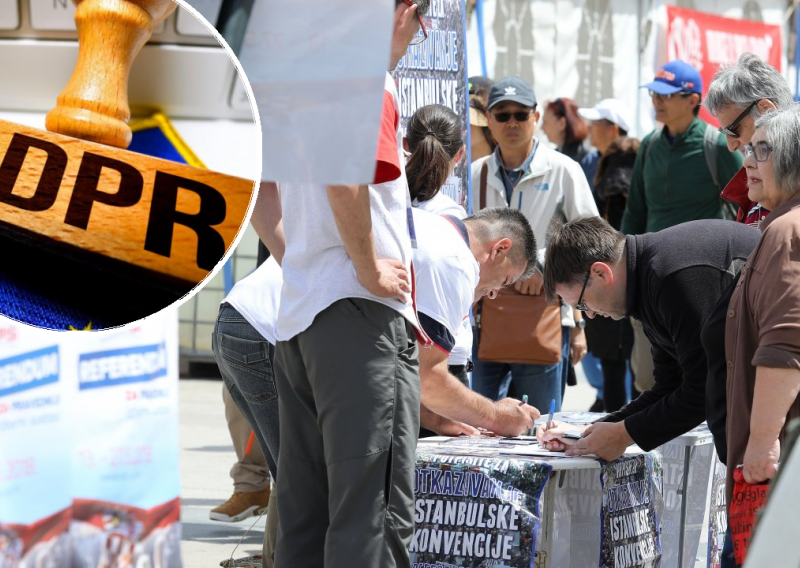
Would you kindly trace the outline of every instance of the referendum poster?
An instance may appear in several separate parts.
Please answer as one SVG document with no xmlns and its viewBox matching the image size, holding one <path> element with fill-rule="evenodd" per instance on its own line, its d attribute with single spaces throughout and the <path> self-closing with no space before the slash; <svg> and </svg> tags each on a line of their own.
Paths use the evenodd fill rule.
<svg viewBox="0 0 800 568">
<path fill-rule="evenodd" d="M 153 567 L 180 567 L 180 492 L 178 472 L 177 367 L 177 313 L 169 311 L 149 318 L 139 326 L 122 331 L 86 332 L 60 332 L 44 331 L 0 317 L 0 567 L 94 568 Z"/>
<path fill-rule="evenodd" d="M 69 361 L 76 373 L 76 406 L 87 410 L 76 415 L 71 428 L 75 442 L 73 456 L 73 521 L 70 529 L 74 552 L 82 565 L 103 567 L 152 565 L 164 568 L 180 566 L 180 515 L 177 419 L 178 389 L 177 323 L 173 317 L 150 317 L 137 327 L 114 333 L 96 334 L 91 342 L 81 342 Z"/>
<path fill-rule="evenodd" d="M 548 463 L 507 457 L 487 457 L 463 455 L 445 455 L 438 453 L 438 446 L 418 446 L 415 480 L 415 526 L 410 549 L 412 568 L 430 568 L 444 566 L 467 568 L 490 567 L 526 568 L 534 564 L 535 545 L 541 512 L 541 494 L 553 468 Z M 461 448 L 461 453 L 470 454 L 469 448 Z"/>
<path fill-rule="evenodd" d="M 453 110 L 461 119 L 465 143 L 467 143 L 468 121 L 468 98 L 463 0 L 431 0 L 429 11 L 424 19 L 428 34 L 428 39 L 419 44 L 409 46 L 406 56 L 400 61 L 393 74 L 397 84 L 401 121 L 401 129 L 403 136 L 409 119 L 419 107 L 434 104 L 440 104 Z M 467 209 L 469 164 L 465 156 L 442 188 L 442 192 L 452 198 Z"/>
<path fill-rule="evenodd" d="M 71 517 L 69 418 L 69 389 L 62 378 L 63 352 L 58 340 L 61 335 L 0 318 L 0 566 L 47 566 L 51 568 L 69 568 L 69 541 L 66 535 Z"/>
<path fill-rule="evenodd" d="M 636 567 L 647 568 L 660 566 L 661 551 L 659 519 L 657 513 L 661 508 L 659 502 L 662 498 L 662 470 L 660 461 L 647 454 L 624 456 L 612 462 L 603 462 L 601 478 L 603 490 L 602 523 L 603 527 L 600 566 L 607 568 L 625 568 Z"/>
</svg>

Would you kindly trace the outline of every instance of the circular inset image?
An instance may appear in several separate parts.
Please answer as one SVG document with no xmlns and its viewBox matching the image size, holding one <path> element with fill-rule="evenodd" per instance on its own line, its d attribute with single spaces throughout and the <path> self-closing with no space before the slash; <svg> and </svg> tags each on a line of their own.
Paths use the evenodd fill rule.
<svg viewBox="0 0 800 568">
<path fill-rule="evenodd" d="M 4 77 L 0 98 L 0 270 L 0 314 L 27 324 L 55 330 L 113 328 L 139 320 L 186 297 L 213 274 L 236 242 L 249 213 L 261 171 L 261 132 L 250 89 L 233 52 L 204 18 L 219 20 L 222 1 L 198 3 L 203 16 L 170 0 L 78 0 L 73 3 L 31 1 L 25 10 L 0 17 L 0 47 L 0 64 Z"/>
</svg>

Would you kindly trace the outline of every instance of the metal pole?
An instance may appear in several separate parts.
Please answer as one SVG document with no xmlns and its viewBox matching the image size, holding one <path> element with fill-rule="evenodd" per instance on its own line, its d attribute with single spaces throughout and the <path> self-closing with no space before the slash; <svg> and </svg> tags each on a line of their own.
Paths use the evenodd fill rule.
<svg viewBox="0 0 800 568">
<path fill-rule="evenodd" d="M 485 48 L 485 38 L 483 24 L 483 0 L 476 0 L 475 15 L 476 13 L 476 24 L 478 33 L 479 49 L 481 65 L 482 76 L 488 76 Z"/>
<path fill-rule="evenodd" d="M 794 57 L 795 71 L 795 101 L 800 101 L 800 9 L 795 5 L 795 53 Z"/>
</svg>

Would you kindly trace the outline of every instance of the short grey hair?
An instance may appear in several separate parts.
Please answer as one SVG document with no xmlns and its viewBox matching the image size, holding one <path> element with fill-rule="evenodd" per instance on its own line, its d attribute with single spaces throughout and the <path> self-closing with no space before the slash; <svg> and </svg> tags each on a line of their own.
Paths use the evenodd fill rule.
<svg viewBox="0 0 800 568">
<path fill-rule="evenodd" d="M 735 64 L 721 67 L 712 80 L 704 104 L 711 115 L 716 116 L 718 112 L 732 105 L 738 108 L 746 108 L 756 101 L 764 99 L 770 100 L 777 108 L 782 108 L 793 104 L 793 97 L 788 84 L 783 76 L 774 68 L 758 56 L 752 53 L 743 53 Z M 761 114 L 757 106 L 753 106 L 750 116 L 757 119 Z"/>
<path fill-rule="evenodd" d="M 793 196 L 800 191 L 800 163 L 797 158 L 800 154 L 800 106 L 795 104 L 766 113 L 756 121 L 755 127 L 762 130 L 765 139 L 769 145 L 773 147 L 772 155 L 773 173 L 777 187 L 789 196 Z"/>
</svg>

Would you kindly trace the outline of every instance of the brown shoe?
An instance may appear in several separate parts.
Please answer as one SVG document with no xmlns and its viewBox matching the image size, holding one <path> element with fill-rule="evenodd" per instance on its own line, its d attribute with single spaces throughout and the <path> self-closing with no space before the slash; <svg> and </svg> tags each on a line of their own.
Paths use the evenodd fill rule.
<svg viewBox="0 0 800 568">
<path fill-rule="evenodd" d="M 211 520 L 226 522 L 238 522 L 243 520 L 252 516 L 258 516 L 266 512 L 270 494 L 270 489 L 268 485 L 264 490 L 256 492 L 234 492 L 227 502 L 211 510 L 209 516 Z"/>
</svg>

